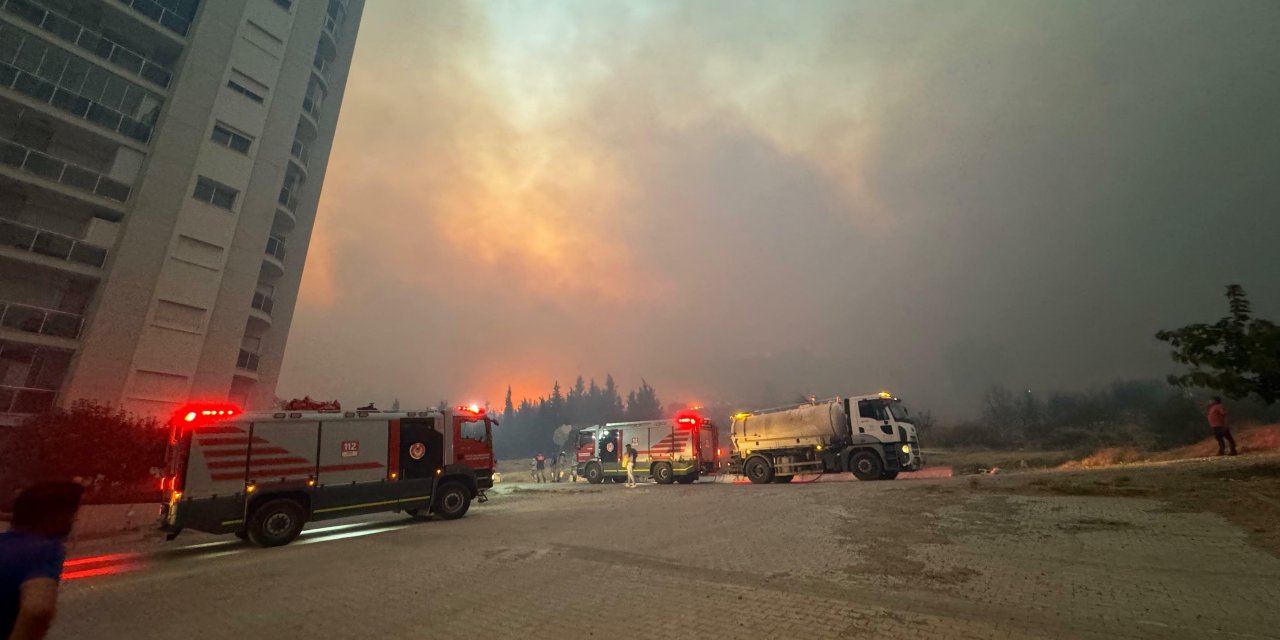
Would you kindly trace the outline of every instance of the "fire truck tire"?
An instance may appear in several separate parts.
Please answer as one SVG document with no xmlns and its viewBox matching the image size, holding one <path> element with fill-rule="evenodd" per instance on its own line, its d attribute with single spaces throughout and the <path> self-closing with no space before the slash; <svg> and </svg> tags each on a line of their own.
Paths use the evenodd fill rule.
<svg viewBox="0 0 1280 640">
<path fill-rule="evenodd" d="M 655 464 L 652 471 L 652 475 L 655 481 L 659 484 L 672 484 L 674 480 L 673 472 L 670 464 L 665 462 L 660 462 Z"/>
<path fill-rule="evenodd" d="M 590 484 L 599 484 L 603 482 L 604 476 L 602 468 L 597 464 L 594 463 L 587 466 L 585 470 L 585 477 Z"/>
<path fill-rule="evenodd" d="M 249 540 L 249 533 L 245 530 L 235 531 L 234 535 L 241 540 Z"/>
<path fill-rule="evenodd" d="M 748 459 L 743 468 L 743 473 L 753 484 L 766 484 L 771 482 L 774 477 L 774 470 L 769 461 L 762 457 L 758 456 Z"/>
<path fill-rule="evenodd" d="M 303 507 L 294 500 L 283 498 L 268 501 L 257 508 L 249 519 L 247 529 L 249 539 L 255 544 L 264 547 L 282 546 L 294 540 L 299 534 L 304 526 L 306 517 Z"/>
<path fill-rule="evenodd" d="M 471 498 L 467 490 L 463 485 L 453 482 L 449 482 L 439 489 L 432 506 L 432 513 L 440 518 L 448 520 L 457 519 L 463 517 L 469 509 Z"/>
<path fill-rule="evenodd" d="M 773 483 L 790 483 L 793 479 L 795 475 L 775 475 L 773 479 Z"/>
<path fill-rule="evenodd" d="M 699 476 L 692 474 L 675 478 L 675 481 L 681 484 L 690 484 L 694 482 Z"/>
<path fill-rule="evenodd" d="M 895 479 L 898 475 L 900 471 L 885 471 L 881 476 L 880 480 L 891 480 Z"/>
<path fill-rule="evenodd" d="M 862 481 L 867 481 L 880 480 L 884 472 L 883 464 L 880 458 L 875 452 L 864 450 L 855 454 L 850 462 L 850 469 L 857 478 Z"/>
</svg>

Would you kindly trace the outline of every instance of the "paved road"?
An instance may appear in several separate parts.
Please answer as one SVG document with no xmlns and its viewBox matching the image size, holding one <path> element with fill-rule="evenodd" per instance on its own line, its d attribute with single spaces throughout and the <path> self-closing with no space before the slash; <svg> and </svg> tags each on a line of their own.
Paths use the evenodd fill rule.
<svg viewBox="0 0 1280 640">
<path fill-rule="evenodd" d="M 1213 514 L 1172 512 L 1157 502 L 1133 498 L 1003 496 L 967 491 L 964 479 L 930 481 L 793 485 L 558 486 L 552 491 L 519 490 L 496 497 L 460 521 L 415 523 L 396 518 L 319 525 L 290 547 L 263 550 L 220 538 L 183 537 L 163 551 L 85 561 L 67 568 L 84 576 L 68 581 L 53 638 L 451 638 L 656 637 L 849 638 L 1273 638 L 1280 634 L 1280 560 L 1247 544 L 1241 531 Z"/>
</svg>

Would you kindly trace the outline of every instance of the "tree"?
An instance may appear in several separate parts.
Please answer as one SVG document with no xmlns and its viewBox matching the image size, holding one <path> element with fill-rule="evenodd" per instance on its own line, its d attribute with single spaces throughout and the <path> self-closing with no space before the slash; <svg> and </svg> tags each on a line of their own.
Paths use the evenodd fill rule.
<svg viewBox="0 0 1280 640">
<path fill-rule="evenodd" d="M 401 407 L 400 402 L 398 398 L 394 398 L 392 403 L 390 411 L 393 412 L 401 412 Z"/>
<path fill-rule="evenodd" d="M 1179 329 L 1159 331 L 1155 336 L 1158 340 L 1169 343 L 1173 349 L 1172 357 L 1177 362 L 1189 366 L 1191 370 L 1181 375 L 1170 375 L 1167 380 L 1175 386 L 1208 388 L 1236 400 L 1254 396 L 1269 406 L 1280 400 L 1280 327 L 1268 320 L 1253 317 L 1250 304 L 1242 286 L 1227 285 L 1226 296 L 1229 302 L 1229 315 L 1211 325 L 1202 323 L 1192 324 Z"/>
<path fill-rule="evenodd" d="M 642 377 L 642 384 L 640 388 L 629 393 L 626 411 L 626 418 L 631 421 L 654 420 L 662 417 L 663 409 L 655 390 Z"/>
<path fill-rule="evenodd" d="M 509 385 L 506 391 L 503 412 L 503 422 L 508 424 L 512 423 L 515 415 L 515 410 L 513 405 L 512 392 L 510 385 Z"/>
</svg>

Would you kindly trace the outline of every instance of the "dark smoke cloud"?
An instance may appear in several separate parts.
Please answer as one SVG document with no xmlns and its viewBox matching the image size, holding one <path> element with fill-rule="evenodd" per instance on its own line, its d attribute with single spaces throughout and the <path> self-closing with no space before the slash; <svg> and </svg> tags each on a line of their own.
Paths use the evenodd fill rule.
<svg viewBox="0 0 1280 640">
<path fill-rule="evenodd" d="M 280 393 L 429 403 L 442 398 L 499 401 L 507 383 L 530 395 L 577 373 L 613 373 L 628 387 L 644 376 L 669 400 L 772 402 L 799 393 L 844 394 L 888 387 L 934 409 L 965 411 L 992 383 L 1037 389 L 1080 387 L 1166 373 L 1172 366 L 1153 331 L 1222 314 L 1222 284 L 1244 283 L 1264 313 L 1280 310 L 1280 267 L 1274 257 L 1280 214 L 1280 5 L 1273 3 L 1128 2 L 850 3 L 474 4 L 385 2 L 368 7 Z"/>
</svg>

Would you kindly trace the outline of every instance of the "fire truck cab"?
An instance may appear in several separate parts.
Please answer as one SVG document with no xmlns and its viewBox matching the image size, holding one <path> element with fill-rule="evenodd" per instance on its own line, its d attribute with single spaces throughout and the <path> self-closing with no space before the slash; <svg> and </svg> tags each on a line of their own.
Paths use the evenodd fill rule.
<svg viewBox="0 0 1280 640">
<path fill-rule="evenodd" d="M 578 434 L 576 459 L 578 475 L 595 484 L 607 481 L 622 482 L 626 479 L 625 448 L 629 443 L 638 453 L 634 472 L 638 475 L 649 475 L 659 484 L 690 484 L 701 476 L 715 474 L 720 470 L 720 453 L 717 428 L 712 422 L 691 411 L 685 411 L 672 419 L 608 424 L 582 429 Z"/>
<path fill-rule="evenodd" d="M 402 412 L 314 410 L 243 413 L 233 406 L 204 404 L 184 407 L 170 418 L 170 438 L 163 489 L 161 527 L 173 537 L 184 529 L 233 534 L 262 546 L 282 546 L 297 537 L 306 522 L 385 511 L 404 512 L 415 517 L 433 515 L 447 520 L 465 516 L 472 501 L 493 485 L 492 421 L 481 408 L 472 406 L 443 411 Z"/>
</svg>

